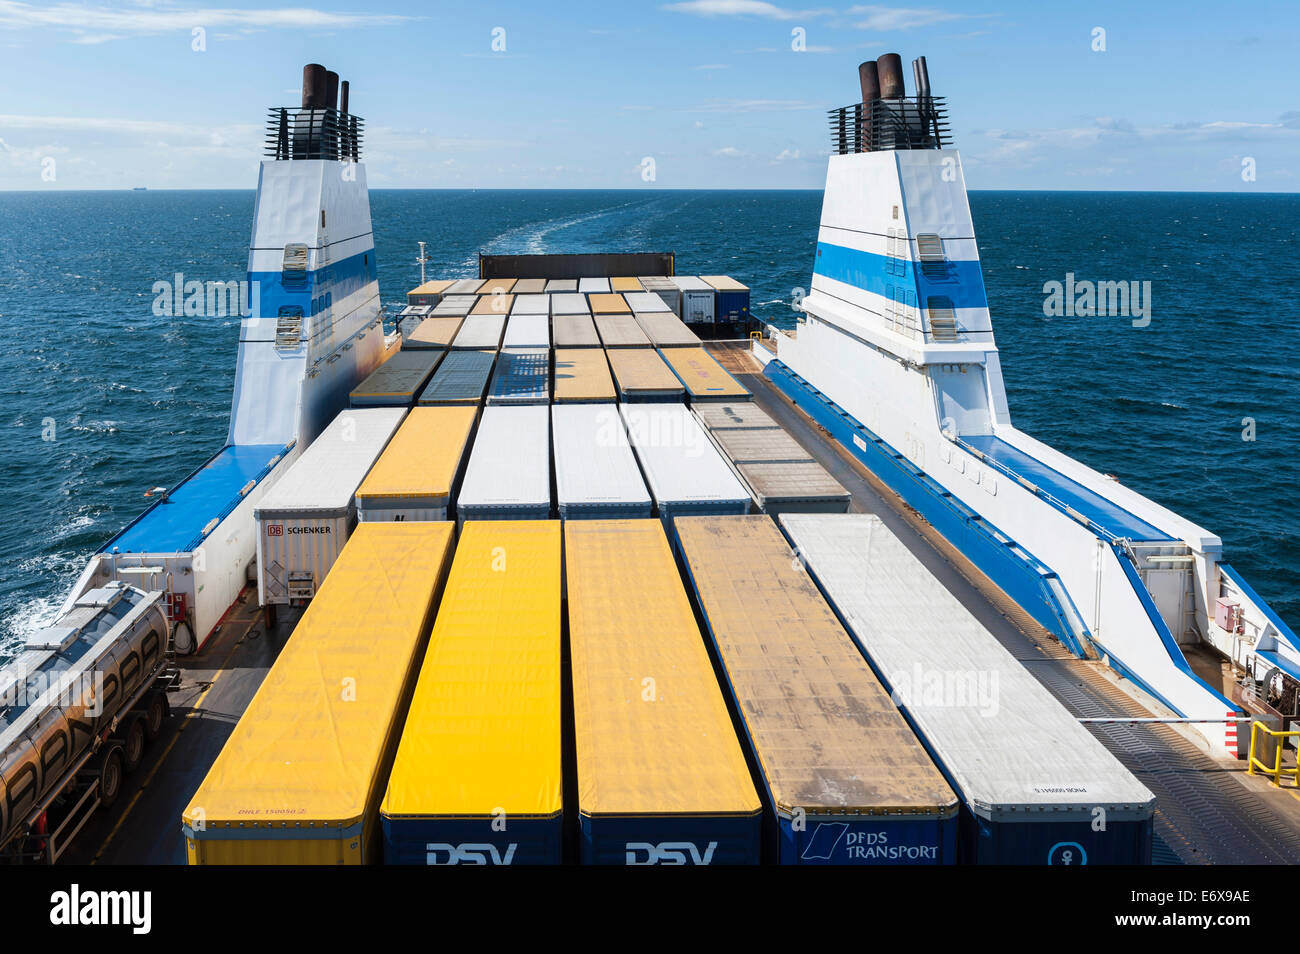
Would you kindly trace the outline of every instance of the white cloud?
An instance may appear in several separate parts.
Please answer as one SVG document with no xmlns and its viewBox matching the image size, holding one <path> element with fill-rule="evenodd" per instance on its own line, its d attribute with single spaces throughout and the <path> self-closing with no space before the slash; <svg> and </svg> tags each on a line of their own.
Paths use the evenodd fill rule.
<svg viewBox="0 0 1300 954">
<path fill-rule="evenodd" d="M 398 15 L 337 13 L 303 7 L 270 8 L 260 9 L 142 6 L 122 8 L 75 2 L 67 2 L 41 6 L 9 0 L 0 0 L 0 28 L 11 30 L 31 30 L 48 29 L 73 34 L 73 43 L 96 44 L 129 37 L 191 30 L 195 27 L 211 28 L 226 27 L 244 29 L 323 29 L 397 25 L 416 18 Z"/>
<path fill-rule="evenodd" d="M 264 128 L 253 124 L 230 124 L 222 126 L 178 123 L 165 121 L 123 119 L 104 117 L 37 116 L 32 115 L 0 114 L 0 129 L 7 130 L 23 129 L 55 130 L 69 132 L 86 132 L 161 137 L 178 140 L 204 140 L 211 141 L 244 140 L 259 145 Z"/>
<path fill-rule="evenodd" d="M 749 155 L 733 146 L 727 146 L 716 150 L 712 153 L 714 156 L 726 158 L 743 158 Z"/>
<path fill-rule="evenodd" d="M 797 160 L 801 158 L 801 152 L 797 149 L 792 150 L 787 148 L 782 150 L 773 161 L 778 163 L 790 160 Z"/>
<path fill-rule="evenodd" d="M 761 0 L 684 0 L 686 1 L 664 5 L 663 9 L 671 11 L 711 17 L 720 16 L 752 16 L 780 20 L 789 20 L 822 16 L 834 12 L 826 9 L 814 10 L 789 10 Z"/>
<path fill-rule="evenodd" d="M 711 112 L 732 113 L 804 110 L 825 108 L 820 105 L 797 100 L 781 100 L 754 99 L 750 100 L 724 100 L 688 107 L 680 111 L 689 112 Z"/>
<path fill-rule="evenodd" d="M 989 15 L 953 13 L 947 11 L 929 8 L 901 8 L 870 5 L 860 5 L 849 8 L 848 13 L 854 16 L 866 16 L 854 25 L 862 29 L 886 31 L 895 30 L 906 30 L 948 21 L 992 16 Z"/>
</svg>

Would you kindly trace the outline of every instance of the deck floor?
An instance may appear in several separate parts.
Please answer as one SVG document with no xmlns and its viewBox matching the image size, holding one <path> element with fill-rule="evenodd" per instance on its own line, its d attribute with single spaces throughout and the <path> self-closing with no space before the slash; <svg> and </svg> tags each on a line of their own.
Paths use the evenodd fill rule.
<svg viewBox="0 0 1300 954">
<path fill-rule="evenodd" d="M 182 687 L 170 695 L 173 712 L 162 737 L 149 747 L 143 764 L 128 780 L 118 804 L 92 818 L 61 864 L 185 864 L 185 853 L 179 818 L 292 630 L 292 619 L 285 614 L 272 634 L 265 633 L 253 591 L 247 591 L 203 651 L 185 661 Z M 1150 715 L 1100 663 L 1075 658 L 1009 600 L 890 491 L 763 378 L 745 343 L 709 343 L 708 350 L 753 393 L 755 403 L 772 417 L 852 494 L 851 511 L 875 513 L 996 637 L 1073 713 L 1080 717 L 1138 718 Z M 1300 859 L 1300 793 L 1246 776 L 1243 764 L 1213 758 L 1167 725 L 1090 724 L 1090 729 L 1157 797 L 1154 860 L 1158 863 L 1294 863 Z"/>
</svg>

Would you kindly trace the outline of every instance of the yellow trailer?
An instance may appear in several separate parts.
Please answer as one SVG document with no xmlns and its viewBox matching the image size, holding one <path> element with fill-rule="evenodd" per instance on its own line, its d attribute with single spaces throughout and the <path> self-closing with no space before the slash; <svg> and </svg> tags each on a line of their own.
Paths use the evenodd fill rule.
<svg viewBox="0 0 1300 954">
<path fill-rule="evenodd" d="M 557 349 L 554 354 L 554 381 L 553 398 L 555 403 L 614 403 L 617 397 L 608 362 L 604 350 L 600 348 L 572 348 L 568 349 Z"/>
<path fill-rule="evenodd" d="M 452 523 L 360 523 L 183 813 L 182 822 L 189 864 L 357 864 L 378 862 L 380 854 L 379 806 L 416 675 L 452 554 Z"/>
<path fill-rule="evenodd" d="M 470 311 L 470 315 L 474 316 L 491 315 L 509 315 L 514 301 L 515 295 L 502 292 L 492 293 L 493 294 L 480 295 L 478 300 Z"/>
<path fill-rule="evenodd" d="M 588 296 L 589 304 L 593 315 L 606 314 L 631 314 L 631 310 L 622 294 L 618 293 L 593 293 Z"/>
<path fill-rule="evenodd" d="M 495 278 L 491 279 L 487 279 L 483 285 L 479 288 L 477 294 L 482 295 L 489 295 L 506 293 L 510 293 L 516 284 L 517 279 L 509 278 Z"/>
<path fill-rule="evenodd" d="M 611 292 L 638 292 L 645 291 L 640 281 L 634 277 L 614 277 L 610 279 Z"/>
<path fill-rule="evenodd" d="M 424 319 L 401 344 L 404 349 L 438 349 L 445 350 L 449 348 L 464 320 L 464 316 L 432 316 Z"/>
<path fill-rule="evenodd" d="M 478 406 L 424 406 L 413 408 L 356 492 L 358 521 L 424 521 L 449 519 L 448 509 L 465 461 L 472 431 L 478 415 Z"/>
<path fill-rule="evenodd" d="M 661 348 L 659 352 L 685 388 L 690 402 L 750 400 L 752 396 L 751 392 L 732 376 L 702 347 L 687 347 Z"/>
<path fill-rule="evenodd" d="M 569 520 L 564 533 L 582 861 L 586 863 L 640 864 L 653 863 L 757 863 L 761 805 L 660 520 Z"/>
<path fill-rule="evenodd" d="M 386 864 L 542 864 L 562 861 L 561 680 L 561 530 L 559 521 L 466 521 L 408 713 L 381 810 Z"/>
<path fill-rule="evenodd" d="M 453 280 L 431 280 L 407 292 L 408 305 L 436 305 L 448 288 L 453 284 Z"/>
</svg>

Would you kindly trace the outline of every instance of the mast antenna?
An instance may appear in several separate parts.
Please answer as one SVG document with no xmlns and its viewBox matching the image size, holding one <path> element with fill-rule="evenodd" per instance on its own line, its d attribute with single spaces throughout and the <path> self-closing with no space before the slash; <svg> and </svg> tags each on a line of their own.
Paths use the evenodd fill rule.
<svg viewBox="0 0 1300 954">
<path fill-rule="evenodd" d="M 419 256 L 416 263 L 420 266 L 420 285 L 426 284 L 426 278 L 425 265 L 431 260 L 426 253 L 426 242 L 418 241 L 419 251 Z"/>
</svg>

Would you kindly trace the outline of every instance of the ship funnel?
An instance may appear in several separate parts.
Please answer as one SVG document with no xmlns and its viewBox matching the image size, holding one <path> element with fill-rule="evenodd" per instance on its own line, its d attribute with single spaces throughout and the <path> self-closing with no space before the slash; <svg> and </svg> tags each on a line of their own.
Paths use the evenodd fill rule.
<svg viewBox="0 0 1300 954">
<path fill-rule="evenodd" d="M 868 104 L 880 97 L 880 85 L 877 62 L 873 60 L 861 63 L 858 68 L 862 98 L 861 103 Z"/>
<path fill-rule="evenodd" d="M 325 86 L 325 100 L 323 104 L 324 108 L 331 109 L 336 109 L 338 104 L 339 82 L 339 74 L 333 71 L 327 70 L 325 74 L 326 81 Z"/>
<path fill-rule="evenodd" d="M 349 81 L 342 81 L 340 91 L 339 110 L 345 114 L 349 112 Z"/>
<path fill-rule="evenodd" d="M 879 57 L 877 61 L 877 68 L 880 92 L 880 99 L 900 99 L 906 95 L 901 58 L 897 53 L 888 53 Z"/>
<path fill-rule="evenodd" d="M 324 108 L 326 99 L 327 71 L 321 64 L 307 64 L 303 70 L 302 97 L 302 109 L 317 109 Z"/>
<path fill-rule="evenodd" d="M 930 97 L 930 86 L 925 56 L 921 56 L 913 60 L 913 66 L 915 83 L 916 95 L 921 98 Z"/>
</svg>

